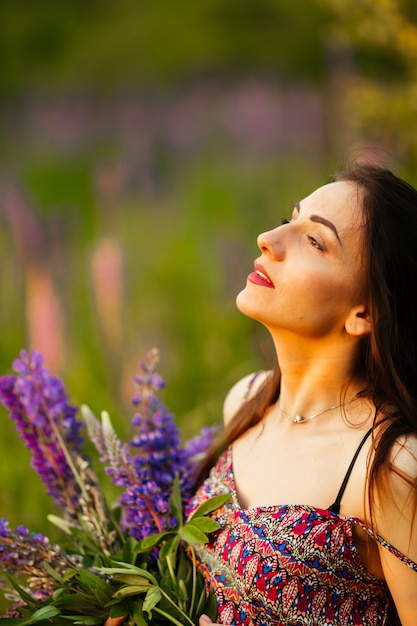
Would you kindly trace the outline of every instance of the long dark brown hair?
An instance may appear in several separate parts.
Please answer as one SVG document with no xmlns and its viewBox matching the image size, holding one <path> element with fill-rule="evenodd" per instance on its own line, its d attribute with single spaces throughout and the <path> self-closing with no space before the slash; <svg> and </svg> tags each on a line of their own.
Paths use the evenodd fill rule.
<svg viewBox="0 0 417 626">
<path fill-rule="evenodd" d="M 393 444 L 410 434 L 417 435 L 417 303 L 415 293 L 417 286 L 417 190 L 387 169 L 365 164 L 356 164 L 347 171 L 338 175 L 333 179 L 353 182 L 361 192 L 362 210 L 365 222 L 363 253 L 365 288 L 371 319 L 371 333 L 361 343 L 356 365 L 357 371 L 367 382 L 367 395 L 376 406 L 374 422 L 379 422 L 378 437 L 374 439 L 374 454 L 369 473 L 369 495 L 371 511 L 375 488 L 384 486 L 383 476 L 390 470 L 400 473 L 391 465 L 390 458 Z M 414 489 L 414 507 L 417 499 L 417 481 L 410 476 L 402 476 Z"/>
<path fill-rule="evenodd" d="M 365 393 L 375 406 L 374 425 L 378 420 L 378 437 L 374 437 L 374 455 L 369 471 L 369 493 L 371 512 L 375 488 L 383 485 L 383 475 L 391 469 L 390 454 L 393 445 L 400 437 L 412 434 L 417 436 L 417 190 L 385 168 L 358 163 L 333 177 L 332 181 L 348 181 L 354 183 L 357 187 L 365 222 L 363 252 L 365 294 L 369 305 L 372 327 L 371 333 L 361 340 L 354 373 L 366 381 Z M 279 394 L 280 376 L 278 367 L 254 396 L 245 402 L 226 428 L 223 437 L 212 451 L 202 469 L 199 479 L 204 478 L 220 452 L 261 420 L 269 407 L 277 401 Z M 414 487 L 417 501 L 417 483 L 413 483 L 413 477 L 402 477 Z"/>
</svg>

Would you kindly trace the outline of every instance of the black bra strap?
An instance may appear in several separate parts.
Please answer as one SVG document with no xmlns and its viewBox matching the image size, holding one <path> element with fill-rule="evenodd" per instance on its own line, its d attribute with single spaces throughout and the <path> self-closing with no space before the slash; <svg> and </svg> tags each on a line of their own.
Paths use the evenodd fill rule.
<svg viewBox="0 0 417 626">
<path fill-rule="evenodd" d="M 343 495 L 355 463 L 360 452 L 363 446 L 370 435 L 372 431 L 372 428 L 367 431 L 367 432 L 360 443 L 353 457 L 343 481 L 338 493 L 335 501 L 332 505 L 328 507 L 328 510 L 334 513 L 339 514 L 341 501 Z"/>
</svg>

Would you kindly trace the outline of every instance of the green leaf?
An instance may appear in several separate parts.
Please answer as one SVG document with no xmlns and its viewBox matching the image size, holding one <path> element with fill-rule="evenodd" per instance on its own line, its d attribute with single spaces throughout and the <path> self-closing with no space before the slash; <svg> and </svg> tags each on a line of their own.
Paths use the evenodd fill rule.
<svg viewBox="0 0 417 626">
<path fill-rule="evenodd" d="M 179 547 L 180 537 L 177 533 L 172 539 L 164 543 L 159 553 L 159 559 L 162 561 L 166 559 L 169 556 L 173 554 L 177 551 L 178 545 Z"/>
<path fill-rule="evenodd" d="M 189 544 L 208 543 L 208 536 L 203 532 L 196 527 L 194 527 L 190 524 L 185 525 L 179 532 L 182 539 Z"/>
<path fill-rule="evenodd" d="M 121 617 L 129 614 L 130 612 L 130 608 L 128 604 L 124 602 L 119 602 L 111 607 L 110 612 L 110 617 L 115 618 Z"/>
<path fill-rule="evenodd" d="M 145 585 L 129 585 L 121 588 L 116 592 L 114 594 L 113 598 L 124 598 L 130 596 L 136 595 L 147 592 L 154 587 L 152 586 L 150 587 L 149 583 Z"/>
<path fill-rule="evenodd" d="M 209 616 L 214 622 L 216 619 L 218 606 L 217 605 L 217 600 L 215 595 L 212 591 L 212 593 L 210 593 L 204 605 L 204 609 L 202 612 Z M 202 615 L 199 611 L 198 616 Z"/>
<path fill-rule="evenodd" d="M 63 615 L 59 615 L 45 622 L 37 623 L 41 626 L 47 626 L 48 624 L 51 626 L 70 626 L 68 622 L 70 621 L 70 625 L 71 624 L 76 620 L 80 618 L 80 615 L 76 615 L 71 618 L 68 620 L 67 616 Z M 103 615 L 102 618 L 102 622 L 103 624 L 107 616 Z"/>
<path fill-rule="evenodd" d="M 196 615 L 200 615 L 204 613 L 204 608 L 207 603 L 208 598 L 207 597 L 206 590 L 203 588 L 200 593 L 197 603 L 196 608 Z"/>
<path fill-rule="evenodd" d="M 206 533 L 210 533 L 215 531 L 219 529 L 220 525 L 214 520 L 210 518 L 204 517 L 196 517 L 198 518 L 193 518 L 188 522 L 187 522 L 186 526 L 190 525 L 194 526 L 198 528 L 202 531 Z"/>
<path fill-rule="evenodd" d="M 69 569 L 68 568 L 62 577 L 62 583 L 64 583 L 71 579 L 72 578 L 77 575 L 78 571 L 79 570 L 73 569 Z"/>
<path fill-rule="evenodd" d="M 129 600 L 129 605 L 131 614 L 134 622 L 136 626 L 148 626 L 148 622 L 144 617 L 142 608 L 143 604 L 143 600 L 142 599 L 138 600 Z"/>
<path fill-rule="evenodd" d="M 171 510 L 173 514 L 177 519 L 180 527 L 183 525 L 183 521 L 182 502 L 181 493 L 178 475 L 176 475 L 173 483 L 173 487 L 170 502 Z"/>
<path fill-rule="evenodd" d="M 100 606 L 105 606 L 110 599 L 112 598 L 113 594 L 113 589 L 104 589 L 101 585 L 97 585 L 94 591 L 95 598 L 96 598 Z"/>
<path fill-rule="evenodd" d="M 117 567 L 103 567 L 97 568 L 101 571 L 112 576 L 116 576 L 118 574 L 134 574 L 141 575 L 148 579 L 156 586 L 157 582 L 153 575 L 145 569 L 137 567 L 133 565 L 117 561 L 118 562 L 114 561 Z"/>
<path fill-rule="evenodd" d="M 103 624 L 103 618 L 99 616 L 89 616 L 81 617 L 81 619 L 78 615 L 77 618 L 73 623 L 76 625 L 85 626 L 95 626 L 101 624 Z"/>
<path fill-rule="evenodd" d="M 214 511 L 224 505 L 230 498 L 232 494 L 221 494 L 223 495 L 214 496 L 202 503 L 198 508 L 193 515 L 191 519 L 193 519 Z"/>
<path fill-rule="evenodd" d="M 180 593 L 180 597 L 183 602 L 188 602 L 189 596 L 189 594 L 187 588 L 183 579 L 180 579 L 178 582 L 179 589 Z"/>
<path fill-rule="evenodd" d="M 78 614 L 68 615 L 61 615 L 53 619 L 50 623 L 54 626 L 70 626 L 73 624 L 77 624 L 84 623 L 91 620 L 94 620 L 94 623 L 99 623 L 103 624 L 107 618 L 107 614 L 103 614 L 89 615 L 82 615 Z M 70 622 L 70 625 L 67 623 Z"/>
<path fill-rule="evenodd" d="M 55 589 L 52 595 L 52 599 L 54 604 L 64 592 L 65 591 L 64 588 L 60 587 L 60 588 Z"/>
<path fill-rule="evenodd" d="M 85 569 L 79 569 L 78 572 L 78 576 L 81 581 L 91 592 L 95 593 L 96 589 L 100 589 L 100 593 L 107 596 L 108 600 L 113 596 L 114 588 L 97 575 Z"/>
<path fill-rule="evenodd" d="M 135 554 L 134 550 L 138 542 L 136 541 L 131 537 L 130 537 L 128 538 L 127 538 L 123 545 L 122 552 L 122 559 L 124 562 L 133 564 L 135 560 Z"/>
<path fill-rule="evenodd" d="M 158 603 L 161 599 L 162 595 L 160 588 L 155 586 L 148 590 L 143 603 L 143 608 L 142 606 L 143 611 L 147 612 L 150 619 L 152 616 L 152 610 Z"/>
<path fill-rule="evenodd" d="M 136 574 L 118 574 L 117 576 L 117 580 L 124 583 L 131 585 L 145 585 L 145 584 L 149 586 L 151 584 L 148 578 L 143 577 Z"/>
<path fill-rule="evenodd" d="M 154 612 L 155 612 L 163 617 L 165 621 L 163 623 L 167 621 L 172 624 L 176 626 L 183 626 L 184 621 L 180 621 L 174 617 L 172 610 L 172 607 L 169 613 L 168 612 L 163 610 L 158 607 L 154 607 Z M 187 618 L 187 624 L 189 624 L 189 620 Z M 157 623 L 159 622 L 154 622 Z"/>
<path fill-rule="evenodd" d="M 160 533 L 148 536 L 141 540 L 137 542 L 133 549 L 135 555 L 136 554 L 147 552 L 150 550 L 163 540 L 168 537 L 172 536 L 172 532 L 163 532 L 165 533 Z"/>
<path fill-rule="evenodd" d="M 69 522 L 55 515 L 51 514 L 50 514 L 46 516 L 49 522 L 50 522 L 55 526 L 64 532 L 69 535 L 73 535 L 72 528 L 73 530 L 73 525 Z"/>
<path fill-rule="evenodd" d="M 176 570 L 176 580 L 184 580 L 185 584 L 191 588 L 192 581 L 194 568 L 192 563 L 191 556 L 187 556 L 182 550 L 179 554 L 178 564 Z"/>
<path fill-rule="evenodd" d="M 37 601 L 18 584 L 11 576 L 6 573 L 6 576 L 10 584 L 24 601 L 28 606 L 33 607 L 39 606 L 39 602 Z"/>
<path fill-rule="evenodd" d="M 46 571 L 52 578 L 60 583 L 62 582 L 62 578 L 51 566 L 45 559 L 43 562 L 43 566 Z"/>
<path fill-rule="evenodd" d="M 50 619 L 54 617 L 60 613 L 60 612 L 56 607 L 52 606 L 44 606 L 34 612 L 30 618 L 23 622 L 25 624 L 29 624 L 40 621 Z"/>
<path fill-rule="evenodd" d="M 59 597 L 55 602 L 55 606 L 62 611 L 79 611 L 85 613 L 97 609 L 97 604 L 93 596 L 87 596 L 84 594 L 77 593 L 75 594 L 67 595 Z"/>
</svg>

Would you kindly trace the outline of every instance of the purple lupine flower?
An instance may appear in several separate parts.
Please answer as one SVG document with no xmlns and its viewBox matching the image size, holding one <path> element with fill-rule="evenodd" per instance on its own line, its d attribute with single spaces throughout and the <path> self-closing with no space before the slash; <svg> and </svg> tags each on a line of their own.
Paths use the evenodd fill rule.
<svg viewBox="0 0 417 626">
<path fill-rule="evenodd" d="M 185 503 L 192 497 L 195 487 L 196 471 L 204 459 L 208 451 L 212 447 L 214 440 L 218 433 L 218 425 L 210 427 L 203 427 L 198 435 L 186 442 L 184 449 L 184 463 L 181 475 L 181 491 L 183 502 Z"/>
<path fill-rule="evenodd" d="M 151 534 L 158 533 L 165 531 L 169 526 L 174 527 L 176 520 L 168 519 L 169 507 L 169 501 L 161 492 L 158 486 L 154 481 L 144 481 L 140 484 L 135 484 L 128 487 L 121 496 L 120 501 L 123 508 L 123 520 L 124 526 L 130 528 L 130 534 L 136 539 L 141 539 Z"/>
<path fill-rule="evenodd" d="M 33 597 L 44 600 L 52 593 L 57 584 L 56 580 L 45 567 L 45 563 L 49 564 L 55 572 L 61 575 L 69 568 L 80 567 L 80 558 L 64 555 L 59 546 L 52 544 L 46 536 L 40 533 L 32 533 L 25 527 L 21 525 L 13 530 L 6 519 L 0 519 L 0 568 L 3 573 L 26 577 L 29 586 L 29 590 Z"/>
<path fill-rule="evenodd" d="M 21 570 L 27 567 L 32 567 L 37 560 L 36 555 L 43 555 L 37 559 L 45 558 L 45 553 L 49 547 L 49 541 L 47 537 L 40 533 L 30 533 L 28 529 L 21 525 L 12 531 L 9 527 L 9 522 L 4 518 L 0 520 L 0 561 L 2 565 L 2 570 L 6 572 L 12 573 L 17 569 Z"/>
<path fill-rule="evenodd" d="M 52 496 L 56 503 L 68 513 L 74 510 L 78 499 L 79 488 L 74 479 L 74 474 L 63 449 L 62 442 L 72 457 L 79 456 L 83 440 L 79 432 L 83 424 L 75 418 L 77 409 L 69 404 L 65 388 L 60 379 L 52 375 L 43 366 L 43 358 L 39 353 L 22 351 L 19 359 L 15 360 L 13 365 L 16 375 L 0 377 L 0 401 L 8 409 L 10 416 L 15 420 L 16 427 L 25 443 L 32 453 L 32 466 L 37 471 L 47 488 L 48 494 Z"/>
<path fill-rule="evenodd" d="M 101 455 L 101 460 L 107 465 L 106 472 L 112 477 L 112 482 L 124 489 L 120 502 L 122 510 L 121 526 L 137 539 L 174 527 L 178 521 L 171 514 L 169 505 L 174 481 L 178 477 L 183 503 L 191 496 L 196 469 L 204 454 L 212 443 L 213 435 L 212 429 L 204 429 L 201 435 L 190 441 L 185 447 L 181 447 L 179 430 L 174 421 L 174 416 L 157 396 L 157 392 L 165 386 L 165 382 L 155 370 L 158 360 L 158 350 L 152 350 L 140 364 L 140 372 L 134 379 L 136 391 L 133 401 L 136 411 L 132 419 L 136 432 L 131 442 L 131 451 L 119 441 L 110 423 L 108 416 L 104 413 L 101 434 L 98 430 L 98 421 L 93 417 L 87 419 L 87 427 L 93 435 L 92 439 Z"/>
<path fill-rule="evenodd" d="M 137 390 L 133 403 L 137 406 L 137 411 L 133 417 L 132 424 L 137 428 L 137 433 L 130 444 L 137 449 L 138 453 L 134 460 L 139 472 L 144 459 L 152 478 L 158 485 L 164 494 L 169 498 L 172 487 L 172 483 L 176 475 L 181 475 L 185 458 L 185 454 L 180 444 L 180 432 L 174 421 L 174 416 L 156 395 L 157 391 L 165 386 L 165 381 L 154 371 L 158 361 L 158 352 L 154 350 L 148 354 L 148 358 L 140 364 L 141 374 L 136 376 L 134 380 Z"/>
</svg>

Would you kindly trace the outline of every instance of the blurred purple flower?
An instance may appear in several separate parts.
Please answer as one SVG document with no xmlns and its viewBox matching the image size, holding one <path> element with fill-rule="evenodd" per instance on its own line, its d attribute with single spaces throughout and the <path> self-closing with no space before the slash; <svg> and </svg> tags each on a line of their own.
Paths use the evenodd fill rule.
<svg viewBox="0 0 417 626">
<path fill-rule="evenodd" d="M 11 575 L 25 576 L 31 593 L 36 598 L 44 600 L 52 593 L 56 585 L 56 581 L 45 567 L 46 562 L 58 574 L 63 575 L 68 568 L 77 568 L 81 565 L 79 557 L 64 555 L 58 545 L 51 544 L 48 538 L 41 533 L 32 533 L 25 527 L 21 525 L 14 529 L 10 529 L 8 521 L 3 518 L 0 522 L 0 570 Z"/>
<path fill-rule="evenodd" d="M 70 457 L 75 458 L 80 455 L 83 441 L 80 431 L 82 423 L 75 418 L 77 409 L 69 404 L 64 386 L 60 379 L 52 375 L 43 366 L 43 358 L 39 353 L 22 351 L 19 358 L 12 364 L 17 375 L 0 377 L 0 401 L 8 410 L 26 446 L 32 452 L 32 465 L 46 485 L 48 494 L 55 500 L 56 504 L 68 512 L 73 511 L 76 506 L 80 490 L 75 480 L 73 471 L 63 448 L 63 443 Z"/>
<path fill-rule="evenodd" d="M 49 539 L 42 534 L 38 533 L 30 533 L 28 529 L 22 525 L 17 527 L 14 531 L 9 528 L 9 522 L 4 518 L 0 520 L 0 555 L 1 569 L 6 572 L 13 573 L 16 569 L 29 568 L 33 567 L 36 563 L 39 565 L 41 561 L 45 559 L 45 554 L 49 548 Z"/>
</svg>

